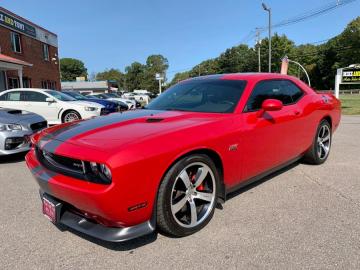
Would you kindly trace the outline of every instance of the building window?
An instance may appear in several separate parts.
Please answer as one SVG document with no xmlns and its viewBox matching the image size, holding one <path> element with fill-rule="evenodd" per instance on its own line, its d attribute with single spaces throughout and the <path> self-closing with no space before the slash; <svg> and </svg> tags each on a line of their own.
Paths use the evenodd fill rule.
<svg viewBox="0 0 360 270">
<path fill-rule="evenodd" d="M 41 88 L 44 89 L 48 89 L 47 82 L 48 81 L 41 81 Z"/>
<path fill-rule="evenodd" d="M 43 57 L 45 61 L 49 61 L 49 46 L 46 44 L 42 44 L 43 50 Z"/>
<path fill-rule="evenodd" d="M 19 79 L 17 78 L 8 78 L 8 88 L 10 89 L 19 88 Z"/>
<path fill-rule="evenodd" d="M 23 80 L 23 87 L 26 88 L 31 88 L 31 79 L 26 77 L 24 77 Z"/>
<path fill-rule="evenodd" d="M 21 39 L 20 34 L 13 32 L 11 32 L 11 46 L 13 51 L 17 53 L 21 53 L 22 52 L 21 47 Z"/>
</svg>

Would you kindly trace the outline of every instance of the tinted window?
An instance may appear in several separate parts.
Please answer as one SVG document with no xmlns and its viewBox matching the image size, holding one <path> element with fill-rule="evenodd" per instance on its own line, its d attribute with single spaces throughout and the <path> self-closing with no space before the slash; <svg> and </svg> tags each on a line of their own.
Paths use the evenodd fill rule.
<svg viewBox="0 0 360 270">
<path fill-rule="evenodd" d="M 44 91 L 48 94 L 49 94 L 59 100 L 64 101 L 76 101 L 76 99 L 68 95 L 62 93 L 58 91 L 48 90 L 50 91 Z"/>
<path fill-rule="evenodd" d="M 4 94 L 0 96 L 0 101 L 4 101 L 7 100 L 7 94 Z"/>
<path fill-rule="evenodd" d="M 9 101 L 22 101 L 21 96 L 21 92 L 19 91 L 14 91 L 16 92 L 11 92 L 7 93 L 7 95 L 6 100 Z"/>
<path fill-rule="evenodd" d="M 303 91 L 299 88 L 292 82 L 287 80 L 283 80 L 285 81 L 282 81 L 282 86 L 284 90 L 291 98 L 293 103 L 297 102 L 302 96 L 303 95 Z"/>
<path fill-rule="evenodd" d="M 245 108 L 245 111 L 255 111 L 260 109 L 264 100 L 269 99 L 277 99 L 281 101 L 285 105 L 292 104 L 299 100 L 303 93 L 298 87 L 291 82 L 287 80 L 265 80 L 267 81 L 262 81 L 257 84 L 253 90 Z"/>
<path fill-rule="evenodd" d="M 72 91 L 67 91 L 63 92 L 63 93 L 72 97 L 78 100 L 84 100 L 88 99 L 88 98 L 79 93 Z"/>
<path fill-rule="evenodd" d="M 200 112 L 206 112 L 229 113 L 234 111 L 246 85 L 246 81 L 234 80 L 202 79 L 197 79 L 180 83 L 172 87 L 155 99 L 148 105 L 147 104 L 146 109 L 171 110 L 176 110 Z"/>
<path fill-rule="evenodd" d="M 29 91 L 30 92 L 26 92 L 24 93 L 25 95 L 25 99 L 26 101 L 37 102 L 46 102 L 46 100 L 47 96 L 41 93 Z"/>
</svg>

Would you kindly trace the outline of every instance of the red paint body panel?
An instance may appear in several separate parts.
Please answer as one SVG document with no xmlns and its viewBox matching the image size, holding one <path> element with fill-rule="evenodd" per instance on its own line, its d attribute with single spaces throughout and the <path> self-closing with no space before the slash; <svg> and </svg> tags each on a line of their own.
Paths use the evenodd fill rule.
<svg viewBox="0 0 360 270">
<path fill-rule="evenodd" d="M 26 160 L 28 166 L 38 180 L 40 187 L 55 197 L 70 204 L 104 225 L 127 227 L 147 221 L 151 218 L 160 182 L 167 170 L 177 159 L 190 152 L 197 150 L 210 150 L 220 157 L 223 169 L 223 181 L 226 188 L 230 189 L 244 181 L 301 155 L 310 147 L 319 123 L 324 117 L 330 117 L 334 131 L 340 122 L 340 103 L 334 96 L 317 94 L 305 84 L 295 78 L 277 74 L 231 74 L 222 76 L 222 80 L 247 80 L 247 85 L 235 111 L 229 114 L 164 111 L 152 116 L 144 116 L 99 127 L 77 134 L 59 144 L 55 151 L 57 155 L 88 161 L 104 163 L 112 170 L 112 182 L 109 186 L 91 183 L 60 174 L 51 173 L 39 163 L 33 148 L 28 154 Z M 304 91 L 304 95 L 296 104 L 285 106 L 280 111 L 269 111 L 259 117 L 258 112 L 242 112 L 253 88 L 260 80 L 273 79 L 290 79 Z M 61 125 L 49 129 L 33 138 L 35 144 L 47 136 L 49 141 L 53 140 L 52 135 L 65 126 Z M 146 202 L 148 206 L 129 212 L 128 208 Z M 149 123 L 145 120 L 151 118 L 162 118 L 162 121 Z M 236 151 L 228 150 L 236 144 Z M 67 124 L 70 129 L 73 124 Z M 95 119 L 87 121 L 99 121 Z"/>
</svg>

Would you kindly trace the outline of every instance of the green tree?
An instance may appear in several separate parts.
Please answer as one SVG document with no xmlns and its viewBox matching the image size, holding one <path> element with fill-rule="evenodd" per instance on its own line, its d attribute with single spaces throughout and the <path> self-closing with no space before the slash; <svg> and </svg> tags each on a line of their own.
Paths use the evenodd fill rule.
<svg viewBox="0 0 360 270">
<path fill-rule="evenodd" d="M 138 62 L 133 62 L 131 65 L 126 67 L 125 70 L 125 79 L 126 89 L 130 91 L 132 91 L 136 89 L 141 89 L 143 84 L 145 68 L 145 66 Z"/>
<path fill-rule="evenodd" d="M 164 56 L 160 55 L 150 55 L 147 59 L 144 71 L 144 75 L 143 80 L 141 84 L 142 88 L 153 92 L 157 92 L 158 90 L 158 82 L 155 78 L 157 73 L 162 74 L 160 75 L 164 77 L 164 83 L 166 80 L 166 69 L 167 71 L 169 65 L 167 60 Z"/>
<path fill-rule="evenodd" d="M 339 67 L 343 67 L 347 66 L 351 64 L 356 64 L 360 63 L 360 17 L 357 17 L 356 19 L 349 23 L 343 32 L 339 36 L 337 39 L 338 48 L 337 51 L 337 60 Z"/>
<path fill-rule="evenodd" d="M 185 71 L 185 72 L 176 73 L 174 76 L 174 77 L 171 82 L 167 85 L 169 87 L 179 82 L 187 79 L 190 78 L 190 73 L 189 71 Z"/>
<path fill-rule="evenodd" d="M 257 71 L 257 59 L 255 50 L 251 49 L 247 45 L 241 44 L 243 45 L 236 46 L 226 50 L 225 52 L 221 54 L 217 60 L 219 68 L 219 73 L 229 73 L 246 72 Z"/>
<path fill-rule="evenodd" d="M 87 70 L 83 62 L 80 60 L 72 58 L 62 58 L 60 60 L 61 80 L 64 81 L 75 81 L 77 76 L 78 77 L 83 77 L 81 76 L 87 77 Z"/>
<path fill-rule="evenodd" d="M 117 85 L 119 89 L 124 88 L 124 84 L 125 76 L 120 70 L 111 68 L 113 69 L 106 70 L 102 72 L 97 73 L 96 76 L 96 80 L 105 80 L 113 82 Z"/>
<path fill-rule="evenodd" d="M 290 57 L 293 53 L 295 46 L 294 42 L 290 40 L 284 35 L 279 36 L 276 32 L 271 38 L 272 48 L 272 62 L 271 66 L 272 72 L 280 72 L 281 64 L 281 59 L 286 55 Z M 268 72 L 268 67 L 269 39 L 265 38 L 261 43 L 260 47 L 261 53 L 261 72 Z"/>
</svg>

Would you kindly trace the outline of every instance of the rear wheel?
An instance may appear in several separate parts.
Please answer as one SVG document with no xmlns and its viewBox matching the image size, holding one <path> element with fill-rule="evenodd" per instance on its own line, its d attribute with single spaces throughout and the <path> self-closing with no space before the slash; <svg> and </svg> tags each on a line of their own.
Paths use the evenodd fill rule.
<svg viewBox="0 0 360 270">
<path fill-rule="evenodd" d="M 62 118 L 63 123 L 66 123 L 76 121 L 81 119 L 81 117 L 79 113 L 73 110 L 72 110 L 65 112 L 65 113 Z"/>
<path fill-rule="evenodd" d="M 213 162 L 207 155 L 191 155 L 180 160 L 174 165 L 173 165 L 164 178 L 159 188 L 157 204 L 157 224 L 160 230 L 171 235 L 179 237 L 186 236 L 196 232 L 203 228 L 211 219 L 214 213 L 218 191 L 219 175 Z"/>
<path fill-rule="evenodd" d="M 330 123 L 326 120 L 325 119 L 321 121 L 319 125 L 312 145 L 305 155 L 304 158 L 305 161 L 311 164 L 321 164 L 325 162 L 329 155 L 331 147 L 332 136 Z"/>
</svg>

